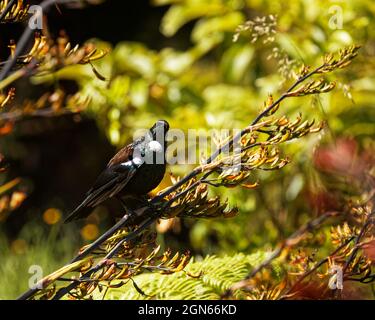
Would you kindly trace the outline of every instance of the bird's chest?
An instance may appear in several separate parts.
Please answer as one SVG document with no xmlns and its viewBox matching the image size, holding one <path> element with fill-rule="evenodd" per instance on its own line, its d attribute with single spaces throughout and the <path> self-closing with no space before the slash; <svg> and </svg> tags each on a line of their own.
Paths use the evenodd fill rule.
<svg viewBox="0 0 375 320">
<path fill-rule="evenodd" d="M 166 164 L 143 164 L 137 171 L 134 176 L 129 182 L 124 189 L 123 192 L 129 194 L 143 195 L 146 194 L 158 186 L 164 176 L 166 168 Z"/>
</svg>

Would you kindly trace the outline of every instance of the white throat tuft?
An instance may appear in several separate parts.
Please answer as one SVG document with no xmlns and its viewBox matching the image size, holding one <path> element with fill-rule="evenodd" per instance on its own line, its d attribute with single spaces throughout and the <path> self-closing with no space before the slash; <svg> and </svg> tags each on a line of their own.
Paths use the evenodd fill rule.
<svg viewBox="0 0 375 320">
<path fill-rule="evenodd" d="M 162 152 L 163 149 L 161 144 L 157 141 L 154 140 L 149 142 L 148 147 L 150 151 L 158 153 Z"/>
</svg>

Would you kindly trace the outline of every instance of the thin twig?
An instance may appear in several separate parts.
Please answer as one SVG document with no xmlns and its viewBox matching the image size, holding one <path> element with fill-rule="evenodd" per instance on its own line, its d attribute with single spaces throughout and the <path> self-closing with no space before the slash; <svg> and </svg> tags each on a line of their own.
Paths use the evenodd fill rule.
<svg viewBox="0 0 375 320">
<path fill-rule="evenodd" d="M 352 262 L 356 256 L 357 253 L 359 249 L 359 244 L 362 238 L 365 234 L 370 224 L 373 223 L 373 219 L 375 214 L 375 211 L 369 214 L 365 222 L 360 231 L 360 232 L 356 238 L 354 245 L 354 248 L 350 256 L 346 262 L 343 268 L 343 274 L 345 274 L 345 272 Z"/>
</svg>

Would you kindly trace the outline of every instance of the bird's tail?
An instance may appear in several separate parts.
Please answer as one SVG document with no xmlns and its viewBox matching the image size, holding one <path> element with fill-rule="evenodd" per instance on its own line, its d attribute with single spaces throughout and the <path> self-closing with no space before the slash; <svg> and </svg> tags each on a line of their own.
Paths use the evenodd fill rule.
<svg viewBox="0 0 375 320">
<path fill-rule="evenodd" d="M 64 221 L 64 223 L 66 223 L 76 220 L 82 219 L 86 217 L 91 213 L 93 208 L 92 207 L 88 207 L 84 204 L 86 203 L 81 203 L 77 208 L 72 211 Z"/>
</svg>

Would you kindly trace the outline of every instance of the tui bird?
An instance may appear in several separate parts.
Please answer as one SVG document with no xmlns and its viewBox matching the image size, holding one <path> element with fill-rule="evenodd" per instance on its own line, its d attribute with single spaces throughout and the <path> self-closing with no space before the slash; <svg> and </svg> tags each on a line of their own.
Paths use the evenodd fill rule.
<svg viewBox="0 0 375 320">
<path fill-rule="evenodd" d="M 99 176 L 93 186 L 87 193 L 85 198 L 79 206 L 65 219 L 64 223 L 86 217 L 91 213 L 86 208 L 93 208 L 108 199 L 114 197 L 118 199 L 124 204 L 123 199 L 140 196 L 144 196 L 156 187 L 161 181 L 165 173 L 166 167 L 165 153 L 166 149 L 166 134 L 169 129 L 168 121 L 158 120 L 145 135 L 137 139 L 132 143 L 122 148 L 108 163 L 106 168 Z"/>
</svg>

